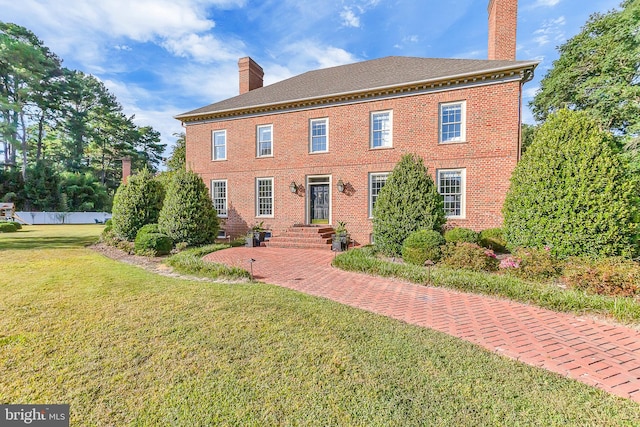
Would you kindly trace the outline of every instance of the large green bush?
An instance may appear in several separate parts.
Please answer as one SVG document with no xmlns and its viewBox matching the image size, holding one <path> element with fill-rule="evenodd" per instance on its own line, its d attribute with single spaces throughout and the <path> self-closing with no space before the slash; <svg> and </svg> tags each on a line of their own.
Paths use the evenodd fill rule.
<svg viewBox="0 0 640 427">
<path fill-rule="evenodd" d="M 441 253 L 440 247 L 445 243 L 443 236 L 438 232 L 434 230 L 419 230 L 411 233 L 403 243 L 402 252 L 402 257 L 405 262 L 417 265 L 424 265 L 425 261 L 429 260 L 436 262 L 440 259 Z"/>
<path fill-rule="evenodd" d="M 12 222 L 0 222 L 0 233 L 15 232 L 19 229 L 16 227 L 16 223 Z"/>
<path fill-rule="evenodd" d="M 173 247 L 173 242 L 171 238 L 165 234 L 157 231 L 158 227 L 157 224 L 148 224 L 139 230 L 135 239 L 134 246 L 134 250 L 136 254 L 141 255 L 159 256 L 169 254 Z M 148 227 L 151 225 L 155 227 Z"/>
<path fill-rule="evenodd" d="M 444 238 L 447 243 L 455 243 L 462 242 L 475 243 L 477 244 L 479 240 L 479 234 L 473 230 L 467 228 L 459 227 L 455 227 L 444 232 Z"/>
<path fill-rule="evenodd" d="M 443 200 L 421 159 L 413 154 L 404 155 L 390 175 L 380 192 L 373 210 L 373 231 L 375 244 L 385 254 L 391 256 L 401 255 L 403 241 L 414 231 L 423 229 L 440 231 L 446 220 L 443 205 Z"/>
<path fill-rule="evenodd" d="M 533 142 L 515 169 L 503 209 L 505 237 L 510 248 L 519 247 L 541 248 L 549 246 L 555 256 L 562 258 L 574 255 L 587 255 L 595 257 L 618 255 L 629 257 L 636 253 L 638 226 L 638 179 L 630 174 L 625 160 L 616 150 L 613 138 L 609 133 L 600 130 L 598 126 L 586 113 L 563 110 L 550 117 L 537 131 Z"/>
<path fill-rule="evenodd" d="M 120 238 L 129 241 L 133 241 L 139 229 L 146 224 L 153 223 L 157 223 L 160 211 L 163 205 L 164 191 L 161 185 L 146 168 L 138 173 L 129 177 L 127 183 L 120 185 L 114 197 L 112 217 L 112 229 L 115 235 Z"/>
<path fill-rule="evenodd" d="M 159 216 L 158 222 L 161 231 L 165 233 L 176 242 L 185 242 L 192 246 L 213 243 L 217 235 L 219 227 L 219 221 L 207 188 L 200 176 L 191 171 L 179 170 L 174 172 L 169 183 L 164 204 Z"/>
</svg>

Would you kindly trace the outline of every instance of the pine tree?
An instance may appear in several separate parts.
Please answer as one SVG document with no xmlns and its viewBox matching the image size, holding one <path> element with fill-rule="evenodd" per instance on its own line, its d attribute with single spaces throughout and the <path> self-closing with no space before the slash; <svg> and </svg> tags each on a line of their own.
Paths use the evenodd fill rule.
<svg viewBox="0 0 640 427">
<path fill-rule="evenodd" d="M 379 193 L 373 212 L 373 233 L 376 246 L 386 254 L 394 257 L 401 253 L 403 241 L 414 231 L 422 229 L 441 231 L 441 227 L 446 222 L 443 205 L 443 200 L 423 163 L 422 159 L 414 155 L 408 154 L 401 159 L 387 179 L 386 183 Z"/>
</svg>

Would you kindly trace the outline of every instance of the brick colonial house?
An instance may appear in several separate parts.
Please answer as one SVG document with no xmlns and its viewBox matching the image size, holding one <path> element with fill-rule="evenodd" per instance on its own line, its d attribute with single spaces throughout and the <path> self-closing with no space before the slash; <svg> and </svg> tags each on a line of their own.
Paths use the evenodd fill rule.
<svg viewBox="0 0 640 427">
<path fill-rule="evenodd" d="M 448 223 L 478 230 L 500 226 L 502 222 L 501 210 L 512 172 L 519 158 L 522 85 L 531 79 L 537 61 L 515 61 L 517 0 L 490 0 L 489 5 L 489 60 L 478 60 L 389 57 L 312 71 L 263 87 L 263 69 L 249 57 L 239 59 L 240 95 L 176 116 L 186 127 L 186 166 L 201 175 L 209 187 L 214 204 L 228 234 L 236 237 L 260 221 L 276 236 L 284 235 L 293 225 L 334 224 L 345 221 L 353 240 L 360 244 L 369 244 L 372 230 L 372 208 L 388 174 L 404 153 L 414 153 L 422 157 L 444 199 Z"/>
</svg>

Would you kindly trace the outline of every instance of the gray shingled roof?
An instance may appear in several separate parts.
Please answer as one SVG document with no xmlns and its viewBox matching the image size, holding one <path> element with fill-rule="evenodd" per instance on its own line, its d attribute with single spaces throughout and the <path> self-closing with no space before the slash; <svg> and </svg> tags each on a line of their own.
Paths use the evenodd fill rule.
<svg viewBox="0 0 640 427">
<path fill-rule="evenodd" d="M 537 65 L 536 61 L 479 60 L 423 58 L 390 56 L 378 59 L 311 71 L 290 78 L 201 108 L 178 115 L 178 119 L 191 116 L 296 101 L 401 85 L 484 73 L 510 69 L 527 68 Z"/>
</svg>

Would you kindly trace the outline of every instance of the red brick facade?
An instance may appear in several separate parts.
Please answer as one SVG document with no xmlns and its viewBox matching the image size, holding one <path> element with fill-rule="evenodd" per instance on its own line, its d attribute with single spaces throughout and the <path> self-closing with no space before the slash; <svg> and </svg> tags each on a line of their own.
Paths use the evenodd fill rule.
<svg viewBox="0 0 640 427">
<path fill-rule="evenodd" d="M 509 183 L 509 178 L 518 160 L 519 144 L 519 106 L 520 80 L 510 82 L 396 98 L 247 118 L 189 125 L 187 129 L 187 166 L 202 176 L 208 186 L 212 180 L 227 179 L 227 200 L 229 212 L 225 230 L 232 235 L 242 234 L 255 223 L 262 221 L 276 235 L 291 225 L 308 222 L 307 177 L 319 175 L 331 177 L 331 209 L 330 222 L 345 221 L 352 236 L 358 243 L 368 243 L 372 227 L 369 211 L 369 172 L 390 172 L 403 154 L 414 153 L 422 157 L 433 178 L 437 169 L 466 169 L 465 217 L 451 222 L 478 230 L 502 225 L 501 209 Z M 439 144 L 439 104 L 451 101 L 466 101 L 466 142 Z M 370 149 L 370 112 L 392 110 L 392 148 Z M 264 218 L 256 216 L 256 181 L 258 177 L 274 177 L 274 215 Z M 309 154 L 309 119 L 328 118 L 328 153 Z M 256 158 L 256 127 L 273 124 L 273 157 Z M 213 130 L 227 130 L 227 160 L 212 161 L 212 134 Z M 291 194 L 289 186 L 292 181 L 301 187 L 297 194 Z M 342 179 L 347 189 L 342 193 L 338 192 L 335 184 Z"/>
</svg>

